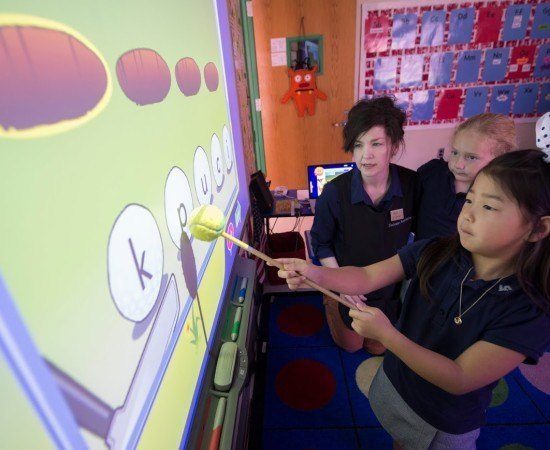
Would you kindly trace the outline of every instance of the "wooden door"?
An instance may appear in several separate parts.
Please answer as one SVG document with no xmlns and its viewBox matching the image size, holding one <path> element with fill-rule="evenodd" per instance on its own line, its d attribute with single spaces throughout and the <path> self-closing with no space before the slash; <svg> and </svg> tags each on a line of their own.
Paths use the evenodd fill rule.
<svg viewBox="0 0 550 450">
<path fill-rule="evenodd" d="M 267 177 L 271 180 L 273 186 L 284 185 L 290 188 L 307 189 L 306 166 L 312 164 L 346 161 L 350 159 L 349 154 L 344 154 L 342 148 L 342 128 L 332 125 L 345 120 L 344 112 L 352 106 L 354 98 L 354 85 L 356 0 L 252 0 L 258 73 Z M 323 74 L 317 77 L 317 86 L 328 95 L 328 101 L 317 100 L 315 115 L 299 118 L 292 100 L 283 106 L 280 100 L 290 85 L 286 67 L 272 67 L 270 42 L 272 38 L 300 36 L 300 23 L 303 16 L 305 35 L 323 35 L 324 58 Z"/>
</svg>

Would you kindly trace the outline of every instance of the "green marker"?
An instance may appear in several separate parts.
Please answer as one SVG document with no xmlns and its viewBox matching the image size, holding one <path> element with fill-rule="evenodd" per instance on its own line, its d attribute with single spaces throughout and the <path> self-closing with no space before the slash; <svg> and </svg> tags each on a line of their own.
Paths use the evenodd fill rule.
<svg viewBox="0 0 550 450">
<path fill-rule="evenodd" d="M 242 316 L 242 312 L 243 308 L 242 307 L 238 307 L 235 314 L 233 325 L 231 332 L 231 337 L 232 341 L 236 341 L 238 337 L 240 328 L 240 324 Z"/>
</svg>

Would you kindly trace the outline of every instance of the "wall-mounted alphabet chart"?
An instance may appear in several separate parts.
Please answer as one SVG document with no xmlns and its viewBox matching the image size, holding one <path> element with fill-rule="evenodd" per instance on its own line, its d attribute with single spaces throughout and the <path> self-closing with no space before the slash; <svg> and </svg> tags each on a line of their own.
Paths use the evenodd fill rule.
<svg viewBox="0 0 550 450">
<path fill-rule="evenodd" d="M 357 11 L 361 18 L 357 46 L 358 57 L 357 84 L 357 97 L 388 94 L 395 96 L 399 105 L 407 112 L 407 126 L 416 128 L 427 125 L 450 126 L 479 113 L 490 112 L 510 115 L 518 122 L 534 121 L 537 117 L 550 110 L 550 2 L 544 3 L 529 0 L 481 2 L 446 2 L 440 0 L 429 2 L 404 1 L 360 4 Z"/>
</svg>

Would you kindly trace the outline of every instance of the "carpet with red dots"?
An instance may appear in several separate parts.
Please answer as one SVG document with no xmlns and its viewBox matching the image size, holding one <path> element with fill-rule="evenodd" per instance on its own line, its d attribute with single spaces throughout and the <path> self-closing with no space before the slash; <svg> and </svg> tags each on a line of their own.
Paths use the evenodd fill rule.
<svg viewBox="0 0 550 450">
<path fill-rule="evenodd" d="M 381 427 L 356 381 L 356 370 L 370 355 L 363 350 L 350 354 L 337 348 L 328 332 L 321 295 L 314 294 L 287 294 L 271 297 L 268 322 L 267 353 L 262 442 L 265 450 L 285 449 L 316 450 L 331 449 L 392 449 L 392 439 Z M 522 366 L 501 380 L 493 392 L 492 402 L 487 414 L 488 424 L 483 427 L 476 448 L 505 450 L 550 449 L 550 374 L 547 369 L 550 359 L 547 352 L 537 367 Z"/>
</svg>

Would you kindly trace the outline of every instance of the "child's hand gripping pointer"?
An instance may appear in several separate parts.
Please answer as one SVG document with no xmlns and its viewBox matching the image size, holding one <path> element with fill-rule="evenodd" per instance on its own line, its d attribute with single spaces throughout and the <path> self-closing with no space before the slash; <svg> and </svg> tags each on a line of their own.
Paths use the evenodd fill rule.
<svg viewBox="0 0 550 450">
<path fill-rule="evenodd" d="M 282 258 L 276 260 L 284 266 L 278 272 L 278 277 L 285 279 L 289 287 L 289 289 L 294 290 L 307 287 L 305 283 L 306 278 L 316 281 L 313 274 L 311 274 L 312 270 L 308 270 L 310 265 L 304 260 L 292 258 Z"/>
<path fill-rule="evenodd" d="M 350 303 L 354 305 L 361 304 L 365 304 L 366 301 L 367 303 L 367 298 L 363 295 L 352 295 L 340 294 L 341 297 L 344 297 L 345 300 Z"/>
<path fill-rule="evenodd" d="M 368 306 L 361 303 L 356 305 L 358 310 L 350 310 L 349 314 L 353 321 L 351 325 L 356 332 L 363 337 L 373 339 L 382 343 L 383 344 L 395 329 L 387 317 L 380 309 Z"/>
</svg>

